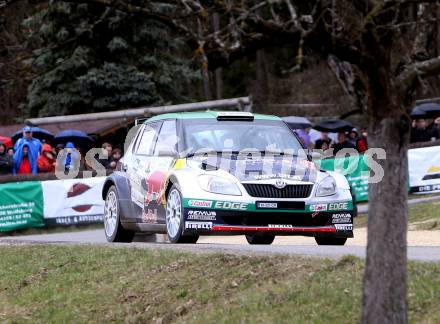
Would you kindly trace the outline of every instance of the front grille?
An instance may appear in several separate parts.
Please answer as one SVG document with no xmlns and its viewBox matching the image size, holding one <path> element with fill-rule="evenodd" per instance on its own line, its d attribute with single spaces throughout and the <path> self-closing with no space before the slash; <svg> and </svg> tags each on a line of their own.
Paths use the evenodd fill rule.
<svg viewBox="0 0 440 324">
<path fill-rule="evenodd" d="M 287 185 L 284 189 L 279 189 L 274 186 L 270 184 L 249 184 L 247 183 L 243 185 L 250 196 L 254 197 L 271 198 L 306 198 L 310 196 L 313 187 L 314 186 L 310 184 L 298 185 Z"/>
</svg>

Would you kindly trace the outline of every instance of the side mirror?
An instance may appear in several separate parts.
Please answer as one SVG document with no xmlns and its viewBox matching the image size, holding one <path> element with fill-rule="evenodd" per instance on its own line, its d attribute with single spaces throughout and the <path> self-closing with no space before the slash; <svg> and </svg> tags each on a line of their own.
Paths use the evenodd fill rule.
<svg viewBox="0 0 440 324">
<path fill-rule="evenodd" d="M 309 150 L 307 156 L 308 154 L 309 159 L 312 160 L 319 160 L 323 158 L 323 155 L 321 153 L 311 150 Z"/>
</svg>

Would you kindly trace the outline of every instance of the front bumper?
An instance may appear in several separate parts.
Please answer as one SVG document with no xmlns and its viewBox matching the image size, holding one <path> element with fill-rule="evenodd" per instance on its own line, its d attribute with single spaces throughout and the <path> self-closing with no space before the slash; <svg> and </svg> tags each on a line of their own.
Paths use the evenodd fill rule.
<svg viewBox="0 0 440 324">
<path fill-rule="evenodd" d="M 235 235 L 258 234 L 283 235 L 296 236 L 294 235 L 321 237 L 321 236 L 334 237 L 353 237 L 353 227 L 352 223 L 353 215 L 353 211 L 336 211 L 318 212 L 287 210 L 277 210 L 269 211 L 253 210 L 229 211 L 216 209 L 188 208 L 184 208 L 184 216 L 185 224 L 184 229 L 185 233 L 189 233 L 201 235 Z"/>
</svg>

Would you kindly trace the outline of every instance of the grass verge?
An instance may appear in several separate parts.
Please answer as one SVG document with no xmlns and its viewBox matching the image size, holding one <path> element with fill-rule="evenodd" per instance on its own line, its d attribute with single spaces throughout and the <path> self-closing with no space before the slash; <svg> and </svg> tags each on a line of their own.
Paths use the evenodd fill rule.
<svg viewBox="0 0 440 324">
<path fill-rule="evenodd" d="M 234 322 L 320 322 L 353 323 L 359 320 L 361 297 L 361 285 L 363 270 L 363 261 L 350 256 L 335 260 L 279 256 L 236 256 L 220 254 L 201 254 L 179 253 L 166 250 L 113 248 L 106 247 L 26 245 L 22 246 L 0 246 L 2 261 L 0 267 L 0 322 L 151 322 L 166 323 L 179 321 L 196 323 L 209 322 L 229 323 Z M 411 321 L 440 322 L 440 309 L 437 304 L 440 297 L 440 264 L 411 263 L 409 267 L 409 313 Z"/>
<path fill-rule="evenodd" d="M 440 201 L 434 202 L 418 204 L 409 206 L 409 217 L 408 222 L 409 226 L 409 230 L 436 230 L 440 229 Z M 366 227 L 367 223 L 367 215 L 360 215 L 354 219 L 354 224 L 355 228 Z"/>
</svg>

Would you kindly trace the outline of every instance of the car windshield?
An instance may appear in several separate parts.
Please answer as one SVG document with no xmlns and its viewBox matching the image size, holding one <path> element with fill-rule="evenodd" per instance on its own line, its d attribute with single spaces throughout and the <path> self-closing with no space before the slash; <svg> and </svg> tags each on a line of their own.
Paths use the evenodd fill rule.
<svg viewBox="0 0 440 324">
<path fill-rule="evenodd" d="M 297 154 L 302 148 L 298 140 L 284 122 L 280 121 L 263 120 L 245 121 L 218 121 L 215 119 L 193 119 L 191 120 L 183 120 L 184 151 L 189 154 L 204 150 L 215 152 L 222 152 L 226 151 L 241 152 L 244 150 L 250 150 L 262 152 L 283 152 L 289 154 Z"/>
</svg>

